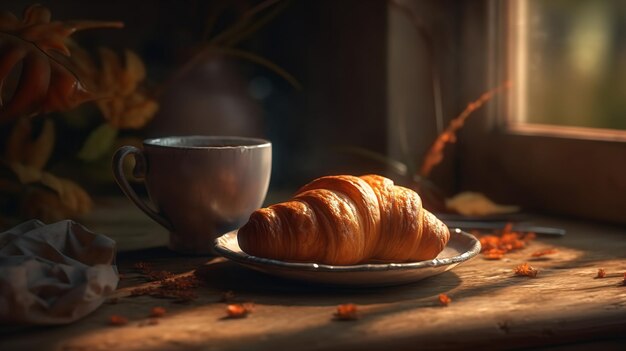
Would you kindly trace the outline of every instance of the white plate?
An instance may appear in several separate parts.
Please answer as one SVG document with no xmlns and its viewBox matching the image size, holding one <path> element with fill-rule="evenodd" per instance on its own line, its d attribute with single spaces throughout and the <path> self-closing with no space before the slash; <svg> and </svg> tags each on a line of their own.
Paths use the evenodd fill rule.
<svg viewBox="0 0 626 351">
<path fill-rule="evenodd" d="M 340 266 L 312 263 L 295 263 L 251 256 L 242 251 L 238 244 L 237 237 L 237 230 L 227 233 L 215 240 L 215 250 L 225 257 L 242 265 L 261 272 L 285 278 L 320 284 L 332 285 L 369 287 L 399 285 L 413 282 L 448 271 L 459 264 L 472 258 L 480 252 L 481 248 L 480 243 L 473 235 L 463 232 L 459 229 L 450 229 L 451 237 L 446 247 L 435 259 L 426 261 L 404 263 L 364 264 L 345 266 Z"/>
</svg>

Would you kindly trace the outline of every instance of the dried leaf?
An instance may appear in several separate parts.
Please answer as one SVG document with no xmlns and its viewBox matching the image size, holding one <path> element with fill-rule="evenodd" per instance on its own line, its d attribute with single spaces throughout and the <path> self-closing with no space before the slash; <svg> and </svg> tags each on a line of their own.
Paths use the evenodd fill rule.
<svg viewBox="0 0 626 351">
<path fill-rule="evenodd" d="M 112 126 L 122 129 L 139 129 L 146 125 L 154 116 L 160 107 L 157 102 L 145 94 L 140 92 L 136 92 L 129 96 L 116 98 L 111 100 L 97 102 L 105 117 Z"/>
<path fill-rule="evenodd" d="M 446 306 L 448 306 L 452 301 L 452 299 L 447 295 L 442 293 L 438 295 L 438 299 L 441 305 Z"/>
<path fill-rule="evenodd" d="M 254 307 L 254 305 L 250 303 L 246 304 L 231 304 L 227 305 L 226 310 L 226 314 L 228 318 L 244 318 L 248 316 L 253 311 Z"/>
<path fill-rule="evenodd" d="M 126 317 L 119 315 L 111 315 L 109 318 L 109 324 L 113 326 L 122 326 L 128 324 L 128 320 Z"/>
<path fill-rule="evenodd" d="M 38 186 L 26 192 L 22 201 L 21 208 L 21 212 L 28 217 L 33 218 L 40 218 L 45 222 L 49 222 L 67 218 L 74 218 L 87 213 L 92 209 L 93 203 L 90 197 L 84 189 L 77 184 L 70 180 L 57 177 L 51 174 L 32 167 L 28 167 L 18 163 L 8 165 L 9 168 L 17 178 L 21 185 Z"/>
<path fill-rule="evenodd" d="M 74 182 L 70 180 L 56 177 L 51 174 L 46 172 L 42 172 L 41 184 L 45 185 L 55 191 L 58 195 L 63 205 L 72 213 L 76 215 L 82 215 L 88 213 L 91 209 L 93 205 L 91 198 L 84 189 Z"/>
<path fill-rule="evenodd" d="M 491 249 L 483 252 L 483 258 L 487 259 L 488 260 L 498 260 L 503 258 L 506 251 L 495 248 Z"/>
<path fill-rule="evenodd" d="M 42 170 L 49 159 L 52 152 L 55 140 L 55 129 L 52 120 L 46 119 L 39 135 L 35 140 L 31 140 L 32 126 L 32 122 L 28 119 L 19 119 L 15 124 L 8 138 L 5 153 L 5 158 L 10 164 L 19 163 L 31 168 Z"/>
<path fill-rule="evenodd" d="M 160 306 L 157 306 L 152 308 L 150 313 L 150 317 L 157 318 L 163 317 L 166 313 L 167 312 L 166 309 Z"/>
<path fill-rule="evenodd" d="M 146 77 L 146 71 L 145 66 L 143 62 L 139 56 L 134 52 L 130 50 L 125 50 L 125 62 L 126 64 L 124 72 L 126 79 L 120 87 L 122 89 L 121 94 L 124 95 L 128 95 L 136 91 L 139 83 L 143 81 Z"/>
<path fill-rule="evenodd" d="M 515 268 L 514 271 L 515 275 L 520 276 L 536 277 L 538 273 L 538 270 L 532 267 L 527 263 L 523 263 Z"/>
<path fill-rule="evenodd" d="M 5 11 L 0 17 L 0 31 L 10 33 L 35 44 L 42 50 L 46 52 L 56 51 L 66 56 L 69 56 L 69 51 L 65 44 L 66 39 L 75 32 L 86 29 L 101 28 L 123 28 L 123 22 L 85 21 L 51 21 L 51 12 L 45 7 L 39 4 L 35 4 L 30 6 L 25 10 L 22 21 L 19 21 L 15 15 Z"/>
<path fill-rule="evenodd" d="M 447 200 L 446 201 L 446 207 L 450 210 L 466 216 L 484 216 L 498 214 L 505 214 L 518 212 L 521 209 L 517 206 L 507 205 L 500 205 L 493 202 L 483 194 L 474 192 L 462 192 Z"/>
<path fill-rule="evenodd" d="M 69 69 L 67 58 L 70 54 L 66 41 L 70 35 L 79 30 L 104 27 L 117 28 L 123 27 L 121 22 L 71 21 L 51 21 L 50 10 L 40 5 L 32 5 L 25 10 L 23 21 L 18 20 L 16 16 L 7 12 L 0 14 L 0 81 L 4 82 L 0 95 L 5 98 L 11 96 L 10 100 L 0 102 L 0 122 L 7 122 L 23 116 L 31 116 L 38 113 L 68 110 L 93 97 L 85 88 L 78 77 Z M 18 82 L 7 84 L 7 79 L 21 63 L 21 71 Z M 14 87 L 14 91 L 7 91 L 9 87 Z"/>
<path fill-rule="evenodd" d="M 125 76 L 123 68 L 118 56 L 113 50 L 102 47 L 98 49 L 101 63 L 100 82 L 100 90 L 109 90 L 113 91 L 119 89 L 122 84 L 121 82 Z"/>
<path fill-rule="evenodd" d="M 24 147 L 24 153 L 25 157 L 22 161 L 23 163 L 32 167 L 43 169 L 49 159 L 54 147 L 55 141 L 55 130 L 53 121 L 50 119 L 46 119 L 43 124 L 42 130 L 37 138 L 31 143 Z"/>
<path fill-rule="evenodd" d="M 512 223 L 508 223 L 501 232 L 497 230 L 494 234 L 488 235 L 482 235 L 478 233 L 473 234 L 478 237 L 481 244 L 481 251 L 483 254 L 483 258 L 490 260 L 499 260 L 508 252 L 525 248 L 528 242 L 537 236 L 533 233 L 526 233 L 516 232 L 512 230 Z"/>
<path fill-rule="evenodd" d="M 337 306 L 337 310 L 334 316 L 336 320 L 345 321 L 350 321 L 357 320 L 358 318 L 358 313 L 357 306 L 354 304 L 350 303 L 348 304 L 342 304 Z"/>
<path fill-rule="evenodd" d="M 104 123 L 91 132 L 78 154 L 78 158 L 85 161 L 93 161 L 98 159 L 104 155 L 110 150 L 114 143 L 118 133 L 118 130 L 112 127 L 108 124 Z"/>
<path fill-rule="evenodd" d="M 129 50 L 125 51 L 125 59 L 123 64 L 115 52 L 106 48 L 100 48 L 101 67 L 96 66 L 88 57 L 82 58 L 80 66 L 81 76 L 89 77 L 90 86 L 94 87 L 100 97 L 96 102 L 105 119 L 115 129 L 139 129 L 149 122 L 158 110 L 158 103 L 144 91 L 140 90 L 140 85 L 146 76 L 145 66 L 137 54 Z M 81 56 L 89 56 L 79 51 Z"/>
<path fill-rule="evenodd" d="M 25 166 L 20 163 L 13 163 L 8 165 L 10 169 L 17 178 L 20 184 L 24 185 L 42 181 L 43 172 L 39 169 Z"/>
<path fill-rule="evenodd" d="M 20 213 L 24 216 L 30 218 L 37 218 L 47 223 L 55 222 L 63 219 L 72 218 L 76 218 L 87 213 L 91 210 L 92 206 L 91 200 L 87 194 L 81 189 L 82 194 L 81 197 L 71 197 L 66 194 L 66 198 L 62 198 L 58 193 L 44 188 L 34 188 L 24 194 L 24 198 L 20 207 Z M 73 203 L 67 204 L 68 199 Z"/>
</svg>

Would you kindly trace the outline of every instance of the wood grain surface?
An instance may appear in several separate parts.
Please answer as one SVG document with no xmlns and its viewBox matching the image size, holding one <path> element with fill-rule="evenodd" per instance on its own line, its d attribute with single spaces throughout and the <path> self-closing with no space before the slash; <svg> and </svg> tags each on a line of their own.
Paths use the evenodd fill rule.
<svg viewBox="0 0 626 351">
<path fill-rule="evenodd" d="M 152 232 L 155 227 L 142 217 L 135 217 L 129 208 L 118 208 L 104 214 L 128 210 L 126 219 L 117 222 L 106 216 L 86 220 L 94 227 L 107 229 L 111 233 L 135 233 L 114 236 L 125 249 L 119 254 L 118 265 L 122 278 L 119 289 L 109 301 L 86 318 L 68 326 L 27 328 L 3 327 L 0 336 L 0 350 L 285 350 L 468 349 L 512 349 L 528 347 L 579 347 L 583 349 L 599 344 L 604 349 L 618 349 L 626 343 L 626 310 L 626 287 L 623 282 L 626 265 L 626 230 L 576 221 L 541 218 L 536 223 L 566 227 L 568 234 L 562 238 L 539 237 L 525 249 L 506 255 L 503 260 L 489 261 L 479 257 L 448 272 L 410 285 L 373 289 L 341 289 L 303 284 L 271 277 L 241 267 L 222 258 L 179 256 L 158 245 Z M 139 261 L 151 263 L 155 269 L 172 271 L 178 274 L 197 274 L 203 284 L 195 290 L 200 297 L 186 304 L 147 296 L 128 297 L 133 288 L 149 284 L 132 266 Z M 256 308 L 246 319 L 227 319 L 222 295 L 226 290 L 235 293 L 232 302 L 253 302 Z M 338 304 L 353 303 L 358 307 L 359 319 L 354 321 L 338 321 L 333 318 Z M 539 270 L 536 278 L 514 276 L 513 269 L 526 261 Z M 156 306 L 165 307 L 167 314 L 150 325 L 150 309 Z M 108 319 L 114 313 L 129 318 L 129 323 L 123 326 L 109 326 Z M 532 252 L 555 247 L 557 253 L 539 258 L 531 258 Z M 453 299 L 447 307 L 440 305 L 437 297 L 441 292 Z M 601 280 L 595 277 L 599 268 L 604 268 L 608 275 Z M 137 249 L 141 242 L 140 233 L 145 236 L 146 249 Z"/>
</svg>

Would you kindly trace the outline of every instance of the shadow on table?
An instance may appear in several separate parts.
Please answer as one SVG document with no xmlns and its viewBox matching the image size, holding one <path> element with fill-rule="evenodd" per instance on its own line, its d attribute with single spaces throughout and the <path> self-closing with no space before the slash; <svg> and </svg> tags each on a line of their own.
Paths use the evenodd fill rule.
<svg viewBox="0 0 626 351">
<path fill-rule="evenodd" d="M 320 306 L 335 305 L 349 302 L 364 305 L 396 302 L 407 300 L 416 300 L 444 293 L 460 285 L 461 279 L 454 273 L 449 271 L 411 284 L 397 286 L 370 288 L 353 288 L 310 284 L 271 276 L 248 269 L 229 261 L 218 261 L 196 268 L 196 274 L 208 287 L 223 291 L 233 291 L 237 297 L 244 300 L 248 298 L 259 304 L 276 305 L 303 305 Z"/>
</svg>

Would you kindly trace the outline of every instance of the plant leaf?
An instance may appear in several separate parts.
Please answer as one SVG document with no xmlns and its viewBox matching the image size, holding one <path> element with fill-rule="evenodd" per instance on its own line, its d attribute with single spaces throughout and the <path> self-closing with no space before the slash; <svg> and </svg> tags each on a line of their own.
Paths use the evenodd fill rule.
<svg viewBox="0 0 626 351">
<path fill-rule="evenodd" d="M 242 14 L 238 20 L 227 29 L 220 33 L 210 40 L 210 45 L 221 45 L 227 40 L 232 37 L 237 35 L 246 30 L 251 20 L 253 20 L 256 15 L 266 9 L 281 1 L 282 0 L 266 0 L 261 2 L 247 11 Z"/>
<path fill-rule="evenodd" d="M 43 169 L 49 159 L 54 147 L 55 139 L 55 130 L 53 121 L 49 119 L 44 120 L 43 127 L 39 135 L 36 139 L 31 139 L 32 125 L 31 120 L 23 117 L 16 122 L 7 140 L 4 156 L 9 163 L 20 163 L 40 170 Z"/>
<path fill-rule="evenodd" d="M 112 146 L 118 134 L 118 130 L 112 127 L 108 124 L 104 123 L 94 130 L 88 137 L 78 154 L 78 158 L 84 161 L 92 161 L 96 160 L 107 153 Z"/>
<path fill-rule="evenodd" d="M 270 22 L 282 12 L 284 11 L 289 4 L 288 0 L 279 2 L 266 14 L 262 17 L 252 22 L 244 29 L 239 32 L 232 35 L 232 38 L 228 39 L 225 46 L 232 47 L 244 40 L 252 34 L 256 32 Z"/>
<path fill-rule="evenodd" d="M 9 122 L 19 117 L 30 116 L 40 113 L 69 110 L 81 103 L 93 98 L 92 94 L 85 88 L 80 80 L 68 66 L 69 49 L 66 45 L 68 37 L 78 30 L 103 27 L 121 28 L 122 22 L 72 21 L 50 21 L 51 17 L 50 11 L 41 5 L 32 5 L 26 10 L 22 22 L 16 16 L 10 13 L 0 14 L 0 83 L 0 96 L 9 97 L 8 101 L 0 101 L 0 123 Z M 15 91 L 10 91 L 7 87 L 15 87 Z M 6 84 L 10 77 L 12 82 Z M 17 72 L 21 74 L 10 74 Z"/>
</svg>

